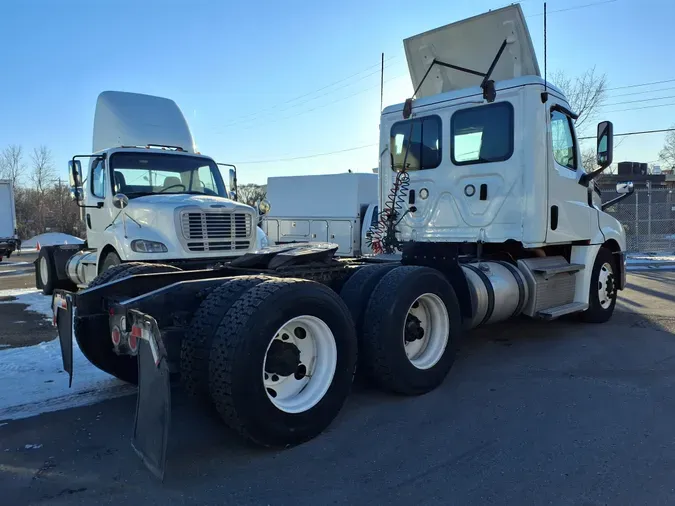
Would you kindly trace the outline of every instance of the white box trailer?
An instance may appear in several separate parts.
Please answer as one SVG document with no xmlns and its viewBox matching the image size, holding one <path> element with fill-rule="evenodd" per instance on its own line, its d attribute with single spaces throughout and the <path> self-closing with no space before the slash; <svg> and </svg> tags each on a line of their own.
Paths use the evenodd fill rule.
<svg viewBox="0 0 675 506">
<path fill-rule="evenodd" d="M 278 245 L 299 242 L 330 242 L 338 245 L 337 256 L 355 256 L 372 253 L 366 236 L 371 226 L 376 225 L 378 210 L 378 175 L 371 173 L 342 173 L 336 174 L 269 177 L 267 183 L 267 199 L 272 207 L 263 222 L 263 227 L 269 239 Z"/>
<path fill-rule="evenodd" d="M 14 193 L 13 185 L 11 180 L 0 180 L 0 262 L 4 257 L 8 257 L 13 253 L 17 246 L 18 240 L 16 233 L 16 219 Z"/>
</svg>

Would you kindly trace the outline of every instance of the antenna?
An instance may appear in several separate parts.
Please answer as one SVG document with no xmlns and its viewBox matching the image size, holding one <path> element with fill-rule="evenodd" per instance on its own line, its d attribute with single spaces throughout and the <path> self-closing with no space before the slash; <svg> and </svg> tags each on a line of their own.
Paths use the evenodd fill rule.
<svg viewBox="0 0 675 506">
<path fill-rule="evenodd" d="M 544 2 L 544 70 L 545 90 L 541 97 L 542 103 L 546 103 L 548 98 L 547 85 L 547 4 L 548 3 Z"/>
<path fill-rule="evenodd" d="M 384 61 L 384 52 L 382 52 L 381 57 L 381 111 L 382 113 L 383 105 L 383 87 Z"/>
</svg>

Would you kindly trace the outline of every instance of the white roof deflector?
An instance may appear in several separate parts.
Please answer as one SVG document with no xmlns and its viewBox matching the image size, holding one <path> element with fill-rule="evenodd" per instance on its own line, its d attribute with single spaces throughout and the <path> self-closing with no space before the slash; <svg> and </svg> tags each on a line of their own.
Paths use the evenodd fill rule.
<svg viewBox="0 0 675 506">
<path fill-rule="evenodd" d="M 105 91 L 100 94 L 97 101 L 94 121 L 93 142 L 93 153 L 115 147 L 126 146 L 165 146 L 178 147 L 188 152 L 194 152 L 193 139 L 188 125 L 180 109 L 173 100 L 155 96 L 133 93 L 113 91 Z"/>
<path fill-rule="evenodd" d="M 443 63 L 484 74 L 488 72 L 500 49 L 506 39 L 506 45 L 489 78 L 495 82 L 527 75 L 541 76 L 531 38 L 520 5 L 515 4 L 447 25 L 409 38 L 404 40 L 404 47 L 414 90 L 424 80 L 422 85 L 417 93 L 415 98 L 422 98 L 453 90 L 479 86 L 485 77 L 442 65 Z M 437 64 L 429 70 L 435 59 Z M 424 78 L 428 70 L 429 74 Z"/>
</svg>

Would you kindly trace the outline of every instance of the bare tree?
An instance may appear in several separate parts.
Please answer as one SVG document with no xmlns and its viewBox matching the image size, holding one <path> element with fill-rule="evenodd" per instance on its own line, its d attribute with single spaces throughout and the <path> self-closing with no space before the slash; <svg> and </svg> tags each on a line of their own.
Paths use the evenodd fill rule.
<svg viewBox="0 0 675 506">
<path fill-rule="evenodd" d="M 582 164 L 584 168 L 587 173 L 594 171 L 598 168 L 597 163 L 595 150 L 591 148 L 588 148 L 583 151 L 581 156 L 582 160 Z"/>
<path fill-rule="evenodd" d="M 0 152 L 0 178 L 9 179 L 13 182 L 14 186 L 19 185 L 25 172 L 25 167 L 23 163 L 23 153 L 21 145 L 10 144 Z"/>
<path fill-rule="evenodd" d="M 251 206 L 254 206 L 256 202 L 260 201 L 266 197 L 266 185 L 247 184 L 245 185 L 239 185 L 238 190 L 238 200 L 241 202 Z"/>
<path fill-rule="evenodd" d="M 579 116 L 575 124 L 577 130 L 587 127 L 587 122 L 595 117 L 598 109 L 605 98 L 606 94 L 607 79 L 606 74 L 597 74 L 595 66 L 577 77 L 570 77 L 561 70 L 552 73 L 549 81 L 562 90 L 574 112 Z"/>
<path fill-rule="evenodd" d="M 38 148 L 34 148 L 32 155 L 31 153 L 32 167 L 32 172 L 30 178 L 35 189 L 42 195 L 55 177 L 55 172 L 53 164 L 51 152 L 46 146 L 43 145 Z"/>
<path fill-rule="evenodd" d="M 46 192 L 50 187 L 55 175 L 55 171 L 53 165 L 51 151 L 44 145 L 34 149 L 31 155 L 32 167 L 32 171 L 30 177 L 37 197 L 35 219 L 38 230 L 44 230 L 46 226 L 49 204 L 46 198 Z"/>
<path fill-rule="evenodd" d="M 659 158 L 664 164 L 666 169 L 675 168 L 675 131 L 670 131 L 666 136 L 663 149 L 659 153 Z"/>
</svg>

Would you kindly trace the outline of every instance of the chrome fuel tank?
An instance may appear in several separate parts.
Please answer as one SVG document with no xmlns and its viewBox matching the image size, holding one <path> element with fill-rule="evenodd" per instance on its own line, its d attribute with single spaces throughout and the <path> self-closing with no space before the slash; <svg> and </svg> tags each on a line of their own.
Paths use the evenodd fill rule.
<svg viewBox="0 0 675 506">
<path fill-rule="evenodd" d="M 96 274 L 96 266 L 97 256 L 96 251 L 83 250 L 78 252 L 67 260 L 66 271 L 68 276 L 71 281 L 78 285 L 86 285 Z"/>
<path fill-rule="evenodd" d="M 520 315 L 528 300 L 529 294 L 528 286 L 523 275 L 516 266 L 503 261 L 485 261 L 461 265 L 469 286 L 470 297 L 474 315 L 471 321 L 467 322 L 467 328 L 474 328 L 485 324 L 499 322 Z"/>
</svg>

